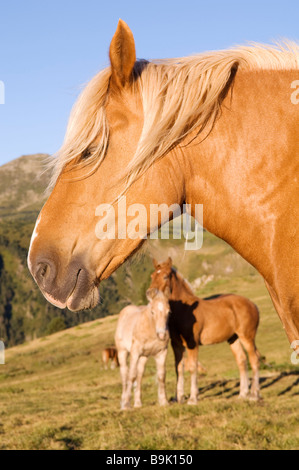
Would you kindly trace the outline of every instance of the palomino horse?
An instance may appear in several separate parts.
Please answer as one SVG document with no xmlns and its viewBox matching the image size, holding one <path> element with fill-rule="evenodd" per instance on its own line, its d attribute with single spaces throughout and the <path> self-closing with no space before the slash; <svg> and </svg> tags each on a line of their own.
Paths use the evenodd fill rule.
<svg viewBox="0 0 299 470">
<path fill-rule="evenodd" d="M 102 352 L 102 359 L 104 366 L 104 367 L 107 371 L 108 368 L 109 360 L 111 360 L 111 369 L 114 369 L 119 366 L 117 351 L 115 347 L 107 347 L 109 348 L 105 348 Z"/>
<path fill-rule="evenodd" d="M 110 276 L 130 255 L 138 250 L 147 234 L 171 218 L 172 212 L 160 212 L 156 221 L 151 221 L 150 210 L 153 204 L 167 206 L 189 204 L 190 213 L 196 216 L 196 204 L 204 204 L 204 227 L 228 243 L 261 273 L 265 280 L 276 309 L 283 323 L 290 341 L 299 340 L 299 322 L 298 157 L 299 150 L 298 101 L 299 46 L 293 43 L 275 47 L 255 45 L 201 54 L 189 57 L 148 62 L 136 59 L 134 37 L 127 25 L 121 19 L 110 46 L 110 66 L 95 76 L 83 91 L 72 113 L 63 146 L 54 162 L 52 191 L 38 218 L 31 242 L 28 258 L 29 269 L 48 301 L 59 307 L 76 311 L 96 305 L 99 299 L 98 287 L 100 282 Z M 104 225 L 108 204 L 116 202 L 119 195 L 125 195 L 128 211 L 123 218 L 123 211 L 115 204 L 115 228 L 110 225 L 105 238 L 98 226 Z M 131 226 L 136 214 L 136 202 L 146 210 L 139 217 L 141 236 L 133 236 Z"/>
<path fill-rule="evenodd" d="M 182 403 L 184 395 L 184 381 L 183 358 L 185 348 L 187 352 L 189 369 L 191 374 L 191 392 L 188 404 L 196 404 L 198 391 L 197 384 L 197 361 L 199 345 L 210 345 L 228 341 L 239 368 L 240 374 L 240 398 L 246 398 L 249 392 L 247 366 L 247 358 L 243 348 L 247 351 L 253 374 L 250 399 L 259 400 L 259 361 L 260 355 L 255 345 L 255 338 L 259 322 L 259 313 L 255 304 L 243 297 L 231 294 L 214 296 L 208 299 L 201 299 L 196 296 L 183 278 L 172 266 L 172 261 L 170 257 L 166 262 L 159 264 L 154 260 L 155 270 L 152 276 L 151 286 L 168 292 L 171 311 L 169 322 L 169 328 L 172 346 L 174 351 L 177 376 L 177 401 Z"/>
<path fill-rule="evenodd" d="M 141 383 L 146 362 L 149 356 L 153 356 L 156 360 L 158 384 L 158 400 L 160 405 L 167 405 L 167 401 L 165 388 L 166 360 L 169 339 L 168 324 L 168 320 L 170 309 L 167 298 L 163 293 L 156 289 L 149 289 L 146 294 L 150 303 L 146 306 L 137 306 L 131 305 L 124 308 L 120 313 L 115 336 L 115 342 L 117 347 L 123 391 L 122 392 L 121 405 L 122 409 L 127 409 L 130 405 L 130 399 L 133 384 L 137 378 L 137 384 L 134 397 L 134 407 L 141 407 Z M 128 372 L 127 361 L 127 357 L 130 352 L 130 366 Z"/>
</svg>

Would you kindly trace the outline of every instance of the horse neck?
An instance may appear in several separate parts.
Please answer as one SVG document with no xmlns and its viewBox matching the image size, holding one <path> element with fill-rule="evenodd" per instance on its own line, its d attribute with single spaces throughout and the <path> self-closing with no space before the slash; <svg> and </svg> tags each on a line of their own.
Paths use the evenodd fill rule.
<svg viewBox="0 0 299 470">
<path fill-rule="evenodd" d="M 291 100 L 281 101 L 283 90 L 287 90 L 295 72 L 261 70 L 238 72 L 234 84 L 232 96 L 228 95 L 223 104 L 221 116 L 217 120 L 210 134 L 200 135 L 195 142 L 178 150 L 181 163 L 180 167 L 186 182 L 186 203 L 191 204 L 191 214 L 196 217 L 195 204 L 204 204 L 204 227 L 210 232 L 229 243 L 239 254 L 258 269 L 267 280 L 271 280 L 272 274 L 270 251 L 267 247 L 273 244 L 271 229 L 273 223 L 268 214 L 277 214 L 287 222 L 287 214 L 284 209 L 288 206 L 285 195 L 278 200 L 273 189 L 279 186 L 279 194 L 288 194 L 288 178 L 282 179 L 281 174 L 296 174 L 294 152 L 295 121 L 296 106 L 292 105 Z M 296 195 L 289 192 L 290 200 L 295 199 Z M 265 230 L 265 220 L 270 229 Z"/>
<path fill-rule="evenodd" d="M 177 273 L 174 273 L 172 277 L 171 290 L 170 300 L 177 301 L 181 301 L 185 303 L 193 303 L 196 297 L 189 286 L 188 285 L 181 275 Z"/>
</svg>

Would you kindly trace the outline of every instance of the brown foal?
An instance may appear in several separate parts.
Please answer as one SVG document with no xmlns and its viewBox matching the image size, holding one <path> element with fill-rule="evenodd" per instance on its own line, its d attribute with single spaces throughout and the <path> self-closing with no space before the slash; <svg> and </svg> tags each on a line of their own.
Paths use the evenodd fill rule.
<svg viewBox="0 0 299 470">
<path fill-rule="evenodd" d="M 109 360 L 111 360 L 111 366 L 110 364 L 111 369 L 113 369 L 119 366 L 117 351 L 115 347 L 107 347 L 109 348 L 105 348 L 102 352 L 102 360 L 104 364 L 104 368 L 107 369 L 108 369 Z"/>
<path fill-rule="evenodd" d="M 247 358 L 243 346 L 248 354 L 253 373 L 253 378 L 250 393 L 250 398 L 257 401 L 260 397 L 259 390 L 259 363 L 260 355 L 255 344 L 255 339 L 259 322 L 259 311 L 255 304 L 242 296 L 231 294 L 214 296 L 207 299 L 201 299 L 195 296 L 188 284 L 183 278 L 172 266 L 172 261 L 170 257 L 166 262 L 159 264 L 154 260 L 155 271 L 152 275 L 152 281 L 151 286 L 168 293 L 171 312 L 169 323 L 169 328 L 172 346 L 174 352 L 177 377 L 177 401 L 182 403 L 184 395 L 183 357 L 186 349 L 188 358 L 188 365 L 191 375 L 191 391 L 188 404 L 196 404 L 198 391 L 197 384 L 197 375 L 198 349 L 199 345 L 210 345 L 228 341 L 239 368 L 240 374 L 240 398 L 245 398 L 249 396 L 249 384 L 247 366 Z"/>
</svg>

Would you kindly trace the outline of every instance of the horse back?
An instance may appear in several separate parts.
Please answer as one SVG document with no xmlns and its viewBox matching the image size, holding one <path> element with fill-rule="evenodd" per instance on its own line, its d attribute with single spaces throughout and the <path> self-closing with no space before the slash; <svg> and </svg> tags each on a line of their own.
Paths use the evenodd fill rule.
<svg viewBox="0 0 299 470">
<path fill-rule="evenodd" d="M 172 339 L 182 341 L 185 346 L 191 349 L 197 344 L 215 344 L 227 341 L 236 334 L 241 335 L 248 332 L 254 337 L 259 323 L 259 313 L 255 304 L 245 297 L 233 294 L 217 294 L 204 299 L 195 300 L 188 305 L 181 302 L 171 302 L 171 308 L 172 312 L 170 324 L 170 331 Z"/>
<path fill-rule="evenodd" d="M 250 300 L 242 296 L 234 294 L 226 294 L 201 300 L 199 316 L 203 315 L 204 319 L 205 331 L 202 332 L 203 340 L 203 344 L 208 340 L 210 335 L 221 338 L 224 337 L 223 341 L 228 340 L 234 335 L 243 336 L 250 336 L 255 337 L 259 322 L 259 312 L 257 306 Z"/>
</svg>

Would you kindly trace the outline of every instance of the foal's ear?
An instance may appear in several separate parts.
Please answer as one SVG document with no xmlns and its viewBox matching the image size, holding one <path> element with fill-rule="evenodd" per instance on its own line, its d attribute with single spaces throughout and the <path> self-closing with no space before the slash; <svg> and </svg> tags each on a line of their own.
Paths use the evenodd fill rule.
<svg viewBox="0 0 299 470">
<path fill-rule="evenodd" d="M 172 259 L 170 256 L 167 261 L 168 262 L 166 262 L 169 267 L 172 267 Z"/>
<path fill-rule="evenodd" d="M 152 262 L 153 261 L 154 268 L 157 269 L 159 266 L 159 264 L 157 260 L 153 258 Z"/>
<path fill-rule="evenodd" d="M 146 296 L 149 302 L 151 302 L 156 295 L 157 295 L 158 291 L 156 288 L 148 288 L 146 292 Z"/>
<path fill-rule="evenodd" d="M 133 35 L 129 27 L 124 21 L 120 19 L 115 33 L 111 41 L 109 53 L 111 65 L 113 82 L 119 87 L 123 87 L 131 81 L 132 73 L 136 59 L 135 43 Z"/>
</svg>

